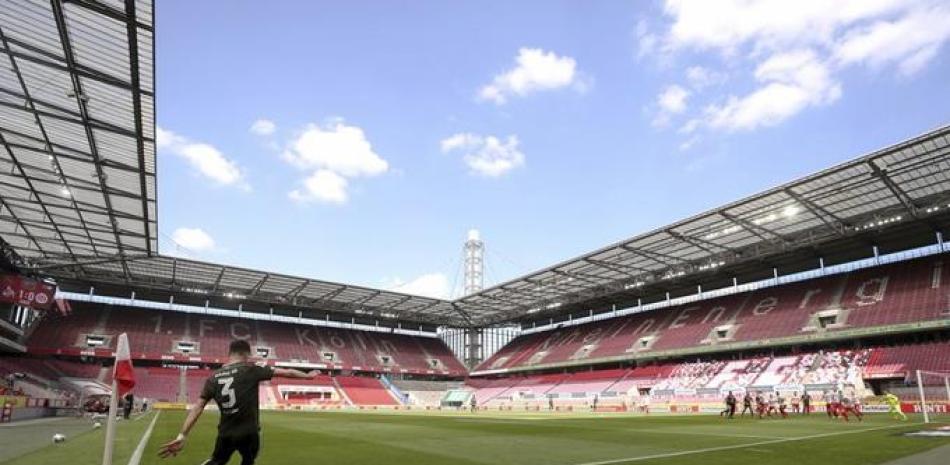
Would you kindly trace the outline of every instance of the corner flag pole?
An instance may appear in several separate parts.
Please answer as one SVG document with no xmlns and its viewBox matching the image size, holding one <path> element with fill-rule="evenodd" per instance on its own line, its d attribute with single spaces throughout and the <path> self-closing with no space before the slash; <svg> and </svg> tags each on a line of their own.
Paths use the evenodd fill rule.
<svg viewBox="0 0 950 465">
<path fill-rule="evenodd" d="M 112 465 L 112 459 L 114 443 L 116 416 L 117 418 L 118 398 L 118 382 L 113 378 L 112 387 L 112 392 L 106 427 L 105 446 L 102 465 Z"/>
<path fill-rule="evenodd" d="M 118 399 L 130 391 L 135 385 L 135 378 L 132 363 L 127 333 L 123 333 L 119 335 L 116 349 L 113 375 L 112 392 L 108 416 L 102 465 L 112 465 L 113 452 L 118 404 Z"/>
</svg>

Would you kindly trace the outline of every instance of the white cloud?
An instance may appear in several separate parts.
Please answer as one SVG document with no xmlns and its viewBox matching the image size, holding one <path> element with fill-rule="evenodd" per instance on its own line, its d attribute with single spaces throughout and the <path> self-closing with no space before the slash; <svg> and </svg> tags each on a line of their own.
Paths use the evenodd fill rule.
<svg viewBox="0 0 950 465">
<path fill-rule="evenodd" d="M 477 174 L 490 177 L 497 177 L 505 174 L 513 169 L 524 165 L 525 155 L 518 148 L 519 142 L 517 136 L 511 135 L 504 141 L 494 136 L 485 136 L 468 133 L 459 133 L 442 140 L 440 145 L 443 153 L 460 152 L 464 154 L 463 159 L 470 169 Z"/>
<path fill-rule="evenodd" d="M 753 52 L 770 49 L 776 51 L 791 47 L 800 47 L 832 41 L 841 28 L 861 21 L 902 10 L 914 3 L 923 3 L 904 0 L 836 0 L 833 5 L 824 0 L 723 0 L 719 1 L 697 0 L 666 0 L 665 13 L 674 19 L 665 41 L 672 48 L 683 48 L 718 49 L 727 54 L 733 54 L 750 44 Z"/>
<path fill-rule="evenodd" d="M 844 65 L 855 63 L 866 63 L 877 68 L 896 62 L 900 71 L 907 75 L 915 73 L 928 63 L 937 53 L 943 43 L 950 39 L 950 4 L 914 11 L 903 17 L 890 21 L 884 20 L 849 31 L 835 48 L 834 55 L 838 62 Z"/>
<path fill-rule="evenodd" d="M 215 249 L 215 242 L 209 234 L 200 228 L 187 228 L 183 227 L 175 230 L 172 235 L 172 239 L 174 244 L 192 252 L 203 252 L 210 251 Z"/>
<path fill-rule="evenodd" d="M 266 119 L 261 118 L 254 121 L 250 128 L 250 132 L 257 135 L 264 136 L 268 136 L 273 134 L 276 130 L 276 125 L 273 121 Z"/>
<path fill-rule="evenodd" d="M 686 101 L 689 95 L 688 91 L 677 85 L 669 85 L 658 98 L 658 106 L 664 111 L 675 114 L 684 112 L 686 108 Z"/>
<path fill-rule="evenodd" d="M 399 278 L 383 279 L 383 287 L 389 290 L 415 295 L 435 298 L 446 299 L 450 297 L 451 290 L 447 276 L 441 273 L 430 273 L 419 276 L 407 282 Z"/>
<path fill-rule="evenodd" d="M 575 61 L 572 57 L 562 56 L 536 48 L 520 48 L 518 54 L 515 67 L 494 77 L 492 83 L 484 86 L 479 90 L 478 99 L 490 101 L 500 105 L 506 103 L 509 98 L 515 96 L 521 97 L 534 92 L 557 89 L 573 85 L 579 90 L 584 90 L 587 86 L 579 76 Z"/>
<path fill-rule="evenodd" d="M 699 140 L 698 136 L 693 136 L 688 139 L 679 145 L 679 151 L 687 151 L 693 147 Z"/>
<path fill-rule="evenodd" d="M 294 201 L 302 203 L 311 202 L 318 202 L 338 204 L 343 204 L 348 200 L 347 189 L 348 181 L 342 176 L 330 170 L 321 169 L 314 172 L 303 181 L 303 189 L 297 189 L 293 190 L 289 193 L 289 197 Z"/>
<path fill-rule="evenodd" d="M 637 24 L 636 28 L 637 46 L 638 46 L 637 57 L 640 58 L 653 54 L 656 50 L 659 43 L 659 39 L 655 34 L 651 32 L 648 24 L 644 19 L 640 19 Z"/>
<path fill-rule="evenodd" d="M 171 131 L 158 127 L 156 131 L 156 144 L 159 149 L 167 150 L 184 159 L 200 174 L 222 185 L 237 185 L 245 188 L 249 188 L 244 181 L 244 174 L 235 162 L 229 159 L 216 148 L 210 144 L 192 141 Z"/>
<path fill-rule="evenodd" d="M 801 111 L 804 107 L 831 103 L 841 96 L 841 86 L 832 79 L 828 67 L 819 61 L 814 52 L 806 50 L 774 55 L 757 67 L 754 77 L 763 85 L 751 93 L 742 97 L 731 96 L 724 105 L 712 105 L 706 108 L 707 122 L 710 127 L 730 130 L 751 129 L 761 126 L 771 126 L 779 123 Z"/>
<path fill-rule="evenodd" d="M 927 66 L 950 38 L 950 7 L 945 0 L 841 0 L 830 3 L 825 0 L 664 0 L 665 25 L 654 34 L 643 21 L 638 22 L 636 29 L 641 54 L 661 52 L 659 59 L 668 61 L 673 54 L 702 54 L 704 67 L 695 65 L 682 68 L 692 93 L 689 97 L 693 107 L 704 109 L 689 115 L 679 132 L 689 134 L 701 127 L 727 131 L 744 130 L 776 125 L 808 109 L 830 104 L 838 100 L 844 90 L 837 75 L 849 66 L 864 65 L 875 72 L 887 72 L 889 67 L 902 75 L 912 75 Z M 752 69 L 750 89 L 732 93 L 722 100 L 708 90 L 729 79 L 741 82 L 743 69 Z M 661 112 L 653 123 L 666 123 L 673 112 Z"/>
<path fill-rule="evenodd" d="M 350 126 L 338 121 L 324 127 L 314 124 L 309 124 L 284 153 L 284 158 L 301 169 L 326 169 L 347 177 L 366 176 L 374 176 L 385 173 L 389 167 L 388 162 L 375 153 L 362 128 Z"/>
<path fill-rule="evenodd" d="M 726 78 L 725 74 L 720 72 L 716 71 L 700 66 L 692 66 L 686 69 L 686 77 L 691 87 L 696 90 L 701 90 L 707 87 L 720 84 L 724 82 Z"/>
<path fill-rule="evenodd" d="M 356 126 L 347 125 L 342 119 L 336 119 L 324 125 L 310 124 L 289 144 L 283 155 L 284 160 L 302 170 L 309 171 L 310 175 L 302 181 L 302 188 L 289 191 L 289 197 L 296 202 L 319 202 L 337 204 L 345 204 L 348 199 L 349 178 L 378 176 L 390 170 L 388 162 L 375 152 L 363 130 Z"/>
<path fill-rule="evenodd" d="M 657 96 L 657 106 L 659 110 L 653 121 L 653 125 L 659 127 L 664 126 L 669 123 L 670 117 L 684 112 L 687 107 L 687 100 L 690 95 L 690 92 L 678 85 L 669 85 Z"/>
</svg>

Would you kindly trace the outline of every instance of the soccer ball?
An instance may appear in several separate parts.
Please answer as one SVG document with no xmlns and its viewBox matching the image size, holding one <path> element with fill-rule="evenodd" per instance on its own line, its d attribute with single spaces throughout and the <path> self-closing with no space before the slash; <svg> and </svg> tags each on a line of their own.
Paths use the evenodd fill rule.
<svg viewBox="0 0 950 465">
<path fill-rule="evenodd" d="M 93 423 L 93 427 L 94 429 L 98 429 L 101 428 L 102 424 L 98 421 L 97 421 Z"/>
<path fill-rule="evenodd" d="M 66 439 L 65 435 L 58 433 L 57 433 L 53 435 L 53 442 L 56 443 L 61 443 L 65 441 Z"/>
</svg>

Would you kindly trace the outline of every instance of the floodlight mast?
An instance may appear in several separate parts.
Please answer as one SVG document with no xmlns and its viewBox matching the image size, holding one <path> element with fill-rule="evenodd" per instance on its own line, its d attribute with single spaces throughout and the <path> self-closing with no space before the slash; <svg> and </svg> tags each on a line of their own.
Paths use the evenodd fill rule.
<svg viewBox="0 0 950 465">
<path fill-rule="evenodd" d="M 484 287 L 484 255 L 485 247 L 484 243 L 480 238 L 479 230 L 473 229 L 468 231 L 467 239 L 464 245 L 464 283 L 463 294 L 467 296 L 481 291 Z M 479 328 L 466 328 L 465 333 L 465 363 L 469 369 L 474 369 L 483 359 L 484 354 L 482 345 L 483 331 Z"/>
<path fill-rule="evenodd" d="M 464 265 L 464 285 L 463 294 L 466 296 L 482 291 L 484 287 L 484 243 L 480 238 L 479 230 L 473 229 L 468 231 L 468 237 L 464 245 L 464 252 L 465 256 Z"/>
</svg>

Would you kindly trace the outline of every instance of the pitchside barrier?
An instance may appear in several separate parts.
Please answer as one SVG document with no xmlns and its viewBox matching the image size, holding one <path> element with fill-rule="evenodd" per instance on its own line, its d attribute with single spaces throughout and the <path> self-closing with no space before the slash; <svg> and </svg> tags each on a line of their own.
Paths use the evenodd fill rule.
<svg viewBox="0 0 950 465">
<path fill-rule="evenodd" d="M 264 410 L 313 412 L 326 411 L 406 411 L 420 412 L 429 411 L 465 412 L 470 411 L 468 407 L 413 406 L 399 405 L 360 405 L 326 404 L 278 404 L 276 405 L 261 405 Z M 692 403 L 688 402 L 652 403 L 647 410 L 652 413 L 666 413 L 682 415 L 717 414 L 725 408 L 721 402 Z M 591 412 L 605 413 L 644 412 L 640 405 L 625 405 L 607 404 L 593 409 L 589 406 L 579 406 L 571 405 L 554 407 L 554 412 Z M 546 406 L 528 405 L 501 405 L 499 406 L 481 406 L 476 409 L 482 411 L 523 412 L 546 412 L 550 411 Z M 866 413 L 884 413 L 888 411 L 888 406 L 876 398 L 862 403 L 861 410 Z M 927 415 L 950 413 L 950 402 L 940 401 L 927 401 Z M 186 410 L 191 406 L 185 403 L 157 402 L 152 407 L 157 410 Z M 904 413 L 924 413 L 919 402 L 902 402 L 900 406 Z M 826 403 L 819 401 L 811 405 L 812 413 L 824 414 Z M 794 413 L 789 404 L 785 411 L 790 414 Z M 210 409 L 215 409 L 214 405 L 209 405 Z"/>
</svg>

